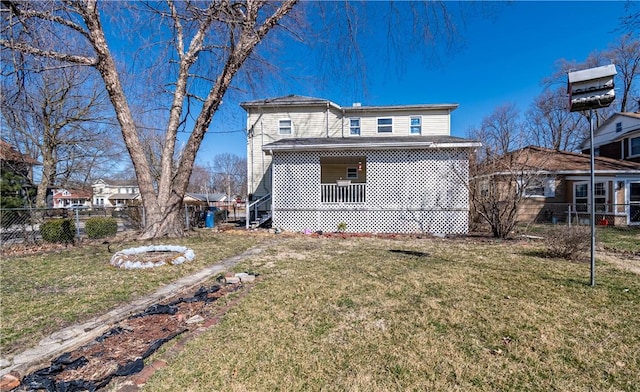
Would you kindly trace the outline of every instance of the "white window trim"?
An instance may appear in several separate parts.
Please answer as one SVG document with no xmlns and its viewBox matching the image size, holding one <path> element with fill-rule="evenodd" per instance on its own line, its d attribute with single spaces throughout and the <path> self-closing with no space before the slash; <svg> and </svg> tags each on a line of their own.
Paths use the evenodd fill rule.
<svg viewBox="0 0 640 392">
<path fill-rule="evenodd" d="M 631 137 L 628 139 L 629 155 L 628 157 L 636 157 L 640 156 L 640 153 L 636 154 L 633 154 L 632 151 L 632 140 L 636 139 L 640 140 L 640 136 L 636 136 L 638 137 Z"/>
<path fill-rule="evenodd" d="M 410 116 L 409 127 L 409 134 L 412 135 L 421 135 L 422 133 L 422 116 Z M 419 128 L 419 132 L 415 133 L 412 132 L 413 124 L 412 126 L 412 121 L 413 119 L 417 119 L 419 120 L 419 124 L 417 125 Z"/>
<path fill-rule="evenodd" d="M 358 171 L 357 167 L 347 167 L 346 170 L 345 178 L 348 179 L 358 179 Z M 349 173 L 350 173 L 349 170 L 352 169 L 355 171 L 355 176 L 350 176 Z"/>
<path fill-rule="evenodd" d="M 278 134 L 281 135 L 293 135 L 294 131 L 293 122 L 290 118 L 281 118 L 283 119 L 278 119 Z M 282 124 L 283 121 L 287 121 L 289 122 L 289 126 L 287 127 L 283 127 Z M 290 132 L 286 133 L 283 133 L 282 130 L 284 128 L 288 128 Z"/>
<path fill-rule="evenodd" d="M 538 194 L 528 194 L 526 186 L 523 191 L 523 196 L 527 198 L 551 198 L 555 197 L 555 178 L 551 177 L 546 177 L 540 180 L 544 183 L 544 190 L 542 195 Z M 522 188 L 523 182 L 520 178 L 518 181 L 518 186 Z M 530 182 L 537 179 L 530 179 L 529 182 Z"/>
<path fill-rule="evenodd" d="M 605 205 L 605 211 L 598 211 L 596 207 L 595 213 L 610 212 L 610 206 L 609 181 L 605 180 L 595 181 L 594 186 L 598 184 L 603 184 L 604 188 L 604 196 L 602 196 L 594 195 L 594 199 L 602 198 L 604 197 L 604 203 L 595 202 L 596 206 L 603 204 Z M 580 199 L 586 199 L 586 205 L 588 206 L 590 202 L 591 189 L 591 185 L 590 181 L 580 181 L 573 184 L 573 205 L 577 204 L 576 201 L 576 188 L 580 185 L 586 185 L 587 189 L 587 195 L 584 197 L 580 197 Z"/>
<path fill-rule="evenodd" d="M 376 119 L 377 129 L 377 133 L 383 133 L 385 134 L 394 133 L 393 130 L 393 117 L 379 117 Z M 391 120 L 391 124 L 380 125 L 379 122 L 381 120 L 385 120 L 387 119 Z M 381 126 L 385 128 L 390 127 L 391 131 L 387 132 L 385 131 L 381 132 L 380 129 Z"/>
<path fill-rule="evenodd" d="M 349 118 L 349 134 L 353 136 L 357 136 L 361 135 L 361 118 L 357 117 L 351 117 L 353 118 Z M 353 126 L 352 121 L 357 119 L 358 123 L 357 127 L 355 126 Z M 358 130 L 357 134 L 356 132 L 355 134 L 353 131 L 356 127 Z"/>
</svg>

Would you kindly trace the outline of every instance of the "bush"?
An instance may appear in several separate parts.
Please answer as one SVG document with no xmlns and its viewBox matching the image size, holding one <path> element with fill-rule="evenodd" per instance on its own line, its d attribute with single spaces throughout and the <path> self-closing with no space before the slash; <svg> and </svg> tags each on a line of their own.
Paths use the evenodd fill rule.
<svg viewBox="0 0 640 392">
<path fill-rule="evenodd" d="M 115 236 L 117 232 L 117 221 L 115 218 L 103 217 L 95 217 L 87 220 L 85 224 L 85 228 L 88 238 L 93 239 Z"/>
<path fill-rule="evenodd" d="M 214 222 L 217 223 L 225 222 L 227 220 L 228 216 L 228 211 L 224 209 L 216 209 L 214 212 Z"/>
<path fill-rule="evenodd" d="M 44 241 L 52 243 L 73 243 L 74 241 L 76 228 L 74 222 L 69 219 L 57 219 L 44 222 L 40 226 L 40 231 Z"/>
<path fill-rule="evenodd" d="M 547 252 L 548 256 L 562 258 L 570 260 L 576 260 L 585 255 L 590 248 L 591 240 L 591 232 L 589 226 L 583 226 L 576 225 L 572 226 L 558 226 L 548 232 L 545 242 L 547 247 Z"/>
</svg>

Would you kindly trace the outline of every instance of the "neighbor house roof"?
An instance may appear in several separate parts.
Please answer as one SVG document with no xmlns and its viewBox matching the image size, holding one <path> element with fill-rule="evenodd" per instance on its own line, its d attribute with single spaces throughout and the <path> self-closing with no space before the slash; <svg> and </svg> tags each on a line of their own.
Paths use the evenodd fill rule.
<svg viewBox="0 0 640 392">
<path fill-rule="evenodd" d="M 552 149 L 535 146 L 529 146 L 512 152 L 484 167 L 480 172 L 498 174 L 505 171 L 507 167 L 516 167 L 522 170 L 552 172 L 558 174 L 575 174 L 590 173 L 590 156 L 585 154 L 562 151 L 557 151 Z M 610 173 L 627 173 L 640 174 L 640 163 L 637 163 L 609 158 L 601 157 L 594 157 L 594 163 L 595 173 L 603 174 Z"/>
<path fill-rule="evenodd" d="M 329 150 L 339 149 L 340 150 L 345 150 L 400 149 L 450 148 L 461 148 L 478 147 L 482 145 L 478 142 L 462 138 L 449 136 L 398 136 L 394 137 L 360 137 L 338 138 L 289 138 L 283 139 L 264 145 L 262 149 L 268 154 L 280 151 L 306 151 Z"/>
<path fill-rule="evenodd" d="M 227 197 L 227 195 L 222 193 L 188 193 L 185 195 L 199 201 L 219 202 L 224 201 Z"/>
<path fill-rule="evenodd" d="M 16 150 L 12 145 L 4 141 L 0 140 L 0 161 L 10 162 L 21 163 L 32 165 L 42 165 L 37 160 L 27 155 L 25 155 Z"/>
</svg>

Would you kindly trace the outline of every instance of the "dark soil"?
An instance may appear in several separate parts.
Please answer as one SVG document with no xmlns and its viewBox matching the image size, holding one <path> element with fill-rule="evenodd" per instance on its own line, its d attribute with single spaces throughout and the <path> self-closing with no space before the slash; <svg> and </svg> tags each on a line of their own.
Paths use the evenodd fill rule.
<svg viewBox="0 0 640 392">
<path fill-rule="evenodd" d="M 143 360 L 152 354 L 165 343 L 185 332 L 197 328 L 201 321 L 209 318 L 217 312 L 214 302 L 220 298 L 244 288 L 242 283 L 228 284 L 223 282 L 207 287 L 203 286 L 186 298 L 179 298 L 151 306 L 142 312 L 122 321 L 94 341 L 74 351 L 63 354 L 52 362 L 50 366 L 33 372 L 22 379 L 22 384 L 14 392 L 33 391 L 70 392 L 75 391 L 95 391 L 109 384 L 113 377 L 131 375 L 141 371 L 144 367 Z"/>
</svg>

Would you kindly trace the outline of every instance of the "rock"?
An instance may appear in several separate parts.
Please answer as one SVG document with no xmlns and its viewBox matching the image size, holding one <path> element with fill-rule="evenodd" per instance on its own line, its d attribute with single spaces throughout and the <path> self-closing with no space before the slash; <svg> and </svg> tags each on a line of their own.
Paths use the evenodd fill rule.
<svg viewBox="0 0 640 392">
<path fill-rule="evenodd" d="M 0 379 L 0 391 L 3 392 L 7 392 L 12 390 L 16 388 L 21 385 L 20 379 L 18 375 L 14 373 L 4 374 Z"/>
<path fill-rule="evenodd" d="M 233 284 L 238 283 L 240 282 L 240 278 L 234 276 L 232 277 L 227 277 L 226 279 L 226 283 L 229 284 Z"/>
<path fill-rule="evenodd" d="M 186 320 L 186 324 L 193 324 L 200 323 L 204 321 L 204 318 L 200 315 L 196 315 Z"/>
<path fill-rule="evenodd" d="M 242 272 L 244 273 L 239 273 L 235 274 L 235 277 L 240 279 L 240 281 L 245 283 L 252 282 L 255 280 L 255 276 Z"/>
<path fill-rule="evenodd" d="M 12 363 L 12 362 L 4 358 L 0 358 L 0 368 L 4 368 L 9 367 Z"/>
</svg>

